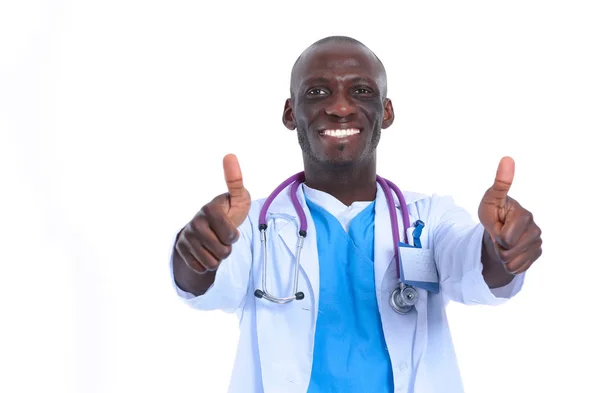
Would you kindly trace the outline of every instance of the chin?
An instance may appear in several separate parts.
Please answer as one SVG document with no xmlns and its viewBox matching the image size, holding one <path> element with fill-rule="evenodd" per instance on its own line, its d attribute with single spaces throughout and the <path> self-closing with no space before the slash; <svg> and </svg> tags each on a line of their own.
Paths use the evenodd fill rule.
<svg viewBox="0 0 600 393">
<path fill-rule="evenodd" d="M 320 164 L 330 169 L 339 169 L 337 170 L 351 168 L 359 164 L 361 161 L 355 158 L 345 157 L 327 157 L 321 160 L 320 159 Z"/>
</svg>

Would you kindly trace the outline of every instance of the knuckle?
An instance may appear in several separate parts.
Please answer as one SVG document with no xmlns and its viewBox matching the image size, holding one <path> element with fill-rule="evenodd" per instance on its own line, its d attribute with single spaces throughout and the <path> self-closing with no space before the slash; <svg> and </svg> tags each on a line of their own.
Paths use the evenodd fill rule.
<svg viewBox="0 0 600 393">
<path fill-rule="evenodd" d="M 202 217 L 197 216 L 192 220 L 191 220 L 189 224 L 190 232 L 196 232 L 200 230 L 202 222 Z"/>
<path fill-rule="evenodd" d="M 211 203 L 204 205 L 199 213 L 197 217 L 207 222 L 209 221 L 213 221 L 215 217 L 217 217 L 219 213 L 219 209 L 220 210 L 216 204 L 211 202 Z"/>
<path fill-rule="evenodd" d="M 187 262 L 190 267 L 196 270 L 204 270 L 206 265 L 205 259 L 203 255 L 200 253 L 194 251 L 194 252 L 190 254 L 190 258 Z"/>
<path fill-rule="evenodd" d="M 226 221 L 226 214 L 223 209 L 215 204 L 209 204 L 203 207 L 204 219 L 208 225 L 213 226 L 223 226 Z"/>
<path fill-rule="evenodd" d="M 214 258 L 209 258 L 208 260 L 204 262 L 205 268 L 208 271 L 215 271 L 218 267 L 220 263 L 219 261 L 212 259 Z"/>
<path fill-rule="evenodd" d="M 190 223 L 187 223 L 182 229 L 178 235 L 176 241 L 176 243 L 185 242 L 187 238 L 188 234 L 190 230 Z"/>
<path fill-rule="evenodd" d="M 504 251 L 509 249 L 513 246 L 511 238 L 508 234 L 502 234 L 498 237 L 499 243 L 505 250 L 501 250 Z"/>
<path fill-rule="evenodd" d="M 237 230 L 233 229 L 229 226 L 222 226 L 224 227 L 220 227 L 220 230 L 218 236 L 222 244 L 223 244 L 227 247 L 230 247 L 233 243 L 237 242 L 238 234 Z"/>
<path fill-rule="evenodd" d="M 514 274 L 515 269 L 516 271 L 514 264 L 506 263 L 505 262 L 504 267 L 505 271 L 511 274 Z"/>
<path fill-rule="evenodd" d="M 527 210 L 525 210 L 526 217 L 528 222 L 530 223 L 534 222 L 534 218 L 532 212 L 531 212 Z"/>
<path fill-rule="evenodd" d="M 202 234 L 206 229 L 208 225 L 207 224 L 206 217 L 202 216 L 198 216 L 190 222 L 190 225 L 193 230 L 193 235 L 191 236 L 198 237 L 202 235 Z"/>
<path fill-rule="evenodd" d="M 214 203 L 211 202 L 204 205 L 200 210 L 199 214 L 210 214 L 213 210 L 214 212 Z"/>
<path fill-rule="evenodd" d="M 207 269 L 203 264 L 198 262 L 194 260 L 195 261 L 186 261 L 186 263 L 188 267 L 196 272 L 200 273 L 204 273 Z"/>
<path fill-rule="evenodd" d="M 517 262 L 513 262 L 505 265 L 507 271 L 511 274 L 517 274 L 517 273 L 521 267 L 522 264 Z"/>
<path fill-rule="evenodd" d="M 185 226 L 185 227 L 181 232 L 181 233 L 178 239 L 178 243 L 182 243 L 184 244 L 189 243 L 191 237 L 192 239 L 193 237 L 193 232 L 194 230 L 191 222 Z"/>
<path fill-rule="evenodd" d="M 500 250 L 498 253 L 499 256 L 502 261 L 505 262 L 509 260 L 510 255 L 508 250 Z"/>
<path fill-rule="evenodd" d="M 211 218 L 211 223 L 210 223 L 212 227 L 221 232 L 228 230 L 229 230 L 229 226 L 228 224 L 229 222 L 227 216 L 224 212 L 220 211 L 222 212 L 216 212 L 214 216 L 212 217 Z"/>
<path fill-rule="evenodd" d="M 231 252 L 231 246 L 225 245 L 216 239 L 212 240 L 214 241 L 209 242 L 205 245 L 207 250 L 210 250 L 211 254 L 220 261 L 227 258 Z M 215 258 L 210 258 L 213 259 Z"/>
<path fill-rule="evenodd" d="M 181 236 L 177 241 L 175 245 L 175 249 L 179 256 L 183 258 L 185 252 L 185 248 L 184 241 Z"/>
<path fill-rule="evenodd" d="M 217 254 L 218 254 L 217 257 L 221 260 L 223 260 L 227 258 L 231 254 L 232 248 L 233 247 L 229 246 L 225 245 L 226 246 L 222 246 L 218 247 Z"/>
<path fill-rule="evenodd" d="M 515 216 L 520 222 L 524 222 L 528 223 L 533 220 L 533 216 L 531 212 L 521 206 L 517 206 L 515 210 Z"/>
<path fill-rule="evenodd" d="M 182 256 L 182 259 L 187 267 L 193 270 L 198 271 L 202 271 L 204 268 L 203 264 L 197 260 L 196 259 L 191 253 L 189 253 L 184 256 Z"/>
<path fill-rule="evenodd" d="M 175 248 L 178 253 L 182 256 L 186 255 L 186 254 L 190 253 L 190 249 L 191 247 L 189 240 L 189 236 L 188 236 L 184 233 L 182 233 L 180 237 L 177 240 L 175 244 Z"/>
<path fill-rule="evenodd" d="M 212 215 L 222 210 L 223 203 L 224 201 L 225 195 L 219 195 L 212 200 L 206 204 L 201 208 L 201 212 L 202 212 L 208 215 Z"/>
</svg>

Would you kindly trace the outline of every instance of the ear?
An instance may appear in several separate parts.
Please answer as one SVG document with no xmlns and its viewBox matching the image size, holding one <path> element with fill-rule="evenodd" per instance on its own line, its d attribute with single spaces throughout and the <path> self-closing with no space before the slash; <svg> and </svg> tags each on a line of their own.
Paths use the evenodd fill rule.
<svg viewBox="0 0 600 393">
<path fill-rule="evenodd" d="M 296 125 L 292 109 L 291 99 L 287 99 L 285 103 L 282 119 L 284 126 L 290 130 L 294 130 L 296 129 Z"/>
<path fill-rule="evenodd" d="M 394 120 L 394 111 L 393 106 L 391 100 L 386 98 L 384 104 L 384 116 L 382 124 L 382 128 L 385 129 L 392 125 L 392 124 Z"/>
</svg>

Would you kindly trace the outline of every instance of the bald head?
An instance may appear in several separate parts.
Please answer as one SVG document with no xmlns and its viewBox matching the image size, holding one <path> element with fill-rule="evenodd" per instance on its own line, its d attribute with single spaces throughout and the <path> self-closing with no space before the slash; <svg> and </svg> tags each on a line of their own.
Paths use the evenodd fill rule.
<svg viewBox="0 0 600 393">
<path fill-rule="evenodd" d="M 290 83 L 290 93 L 293 98 L 301 86 L 303 80 L 307 75 L 320 70 L 329 69 L 338 69 L 346 67 L 349 69 L 356 68 L 361 68 L 373 74 L 372 78 L 377 80 L 384 99 L 387 95 L 387 77 L 385 69 L 380 59 L 365 45 L 361 42 L 353 38 L 345 36 L 329 36 L 315 42 L 303 51 L 294 64 L 292 68 Z"/>
</svg>

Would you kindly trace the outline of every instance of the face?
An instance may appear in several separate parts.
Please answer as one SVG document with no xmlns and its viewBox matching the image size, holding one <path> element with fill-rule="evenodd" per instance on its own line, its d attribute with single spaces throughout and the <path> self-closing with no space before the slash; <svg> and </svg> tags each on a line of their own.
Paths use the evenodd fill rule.
<svg viewBox="0 0 600 393">
<path fill-rule="evenodd" d="M 375 152 L 382 130 L 390 126 L 394 118 L 391 101 L 385 97 L 385 73 L 380 63 L 368 49 L 356 44 L 331 42 L 319 45 L 307 52 L 299 62 L 292 77 L 292 97 L 286 101 L 283 117 L 283 121 L 288 129 L 297 129 L 298 139 L 306 160 L 325 166 L 356 165 L 374 160 Z"/>
</svg>

